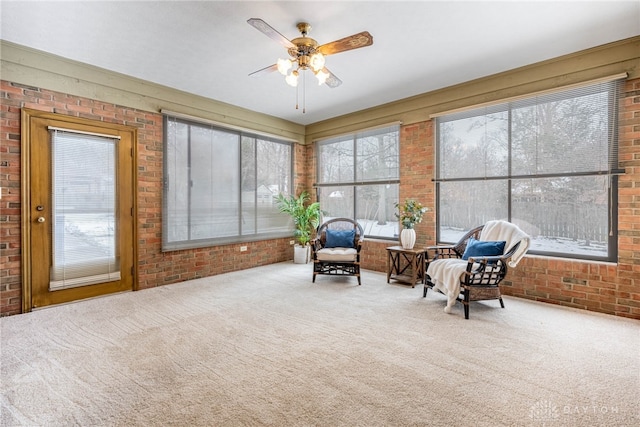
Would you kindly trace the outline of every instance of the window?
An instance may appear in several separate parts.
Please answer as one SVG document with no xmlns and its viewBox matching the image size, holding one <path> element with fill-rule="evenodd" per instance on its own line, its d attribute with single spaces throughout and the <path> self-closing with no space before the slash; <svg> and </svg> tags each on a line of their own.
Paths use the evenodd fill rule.
<svg viewBox="0 0 640 427">
<path fill-rule="evenodd" d="M 163 226 L 163 250 L 169 250 L 209 246 L 219 244 L 290 236 L 291 225 L 288 217 L 279 213 L 273 197 L 281 192 L 289 193 L 292 185 L 292 143 L 172 117 L 165 116 Z"/>
<path fill-rule="evenodd" d="M 51 205 L 55 220 L 55 225 L 52 229 L 52 238 L 53 242 L 50 290 L 55 290 L 120 280 L 120 259 L 118 251 L 117 192 L 117 166 L 119 136 L 83 133 L 52 127 L 48 127 L 51 133 L 52 181 Z"/>
<path fill-rule="evenodd" d="M 438 240 L 442 242 L 456 242 L 466 230 L 492 219 L 507 219 L 517 224 L 532 236 L 531 253 L 587 259 L 614 260 L 616 255 L 617 131 L 618 83 L 607 82 L 444 116 L 436 118 L 437 156 Z"/>
<path fill-rule="evenodd" d="M 317 173 L 318 200 L 325 215 L 324 220 L 336 217 L 345 217 L 355 219 L 361 224 L 367 237 L 397 239 L 398 231 L 398 222 L 395 216 L 395 204 L 398 200 L 399 192 L 399 125 L 386 127 L 320 141 L 317 145 L 318 168 Z"/>
</svg>

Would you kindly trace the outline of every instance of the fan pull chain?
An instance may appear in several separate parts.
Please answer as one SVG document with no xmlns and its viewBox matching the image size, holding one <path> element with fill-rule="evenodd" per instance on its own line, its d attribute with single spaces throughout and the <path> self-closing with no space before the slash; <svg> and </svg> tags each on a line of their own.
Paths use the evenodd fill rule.
<svg viewBox="0 0 640 427">
<path fill-rule="evenodd" d="M 302 85 L 303 87 L 302 92 L 303 90 L 302 99 L 302 104 L 303 114 L 306 113 L 306 73 L 302 73 Z M 299 108 L 299 88 L 300 84 L 296 85 L 296 105 L 295 107 L 297 111 Z"/>
</svg>

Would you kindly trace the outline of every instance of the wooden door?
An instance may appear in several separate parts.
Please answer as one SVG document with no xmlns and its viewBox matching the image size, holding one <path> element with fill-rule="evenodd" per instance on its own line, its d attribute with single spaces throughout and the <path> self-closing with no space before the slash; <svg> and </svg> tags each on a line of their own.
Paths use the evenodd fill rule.
<svg viewBox="0 0 640 427">
<path fill-rule="evenodd" d="M 23 109 L 22 122 L 23 237 L 23 311 L 117 292 L 133 290 L 135 286 L 135 163 L 136 128 L 128 127 L 33 110 Z"/>
</svg>

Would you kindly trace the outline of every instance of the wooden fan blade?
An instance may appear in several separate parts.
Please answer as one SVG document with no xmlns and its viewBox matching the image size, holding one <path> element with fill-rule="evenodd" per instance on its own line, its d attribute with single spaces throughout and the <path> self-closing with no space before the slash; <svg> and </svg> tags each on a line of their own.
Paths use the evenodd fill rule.
<svg viewBox="0 0 640 427">
<path fill-rule="evenodd" d="M 268 74 L 272 72 L 277 71 L 277 64 L 273 64 L 273 65 L 261 69 L 249 74 L 249 76 L 254 77 L 259 77 L 263 75 Z"/>
<path fill-rule="evenodd" d="M 324 55 L 329 55 L 346 51 L 363 47 L 369 46 L 373 44 L 373 38 L 369 32 L 366 31 L 356 34 L 322 45 L 316 49 Z"/>
<path fill-rule="evenodd" d="M 335 88 L 341 85 L 343 83 L 342 82 L 338 77 L 325 67 L 322 70 L 322 71 L 329 74 L 329 76 L 325 82 L 326 85 L 331 88 Z"/>
<path fill-rule="evenodd" d="M 252 18 L 247 20 L 249 24 L 261 32 L 282 45 L 288 49 L 297 47 L 290 41 L 263 20 L 258 18 Z"/>
</svg>

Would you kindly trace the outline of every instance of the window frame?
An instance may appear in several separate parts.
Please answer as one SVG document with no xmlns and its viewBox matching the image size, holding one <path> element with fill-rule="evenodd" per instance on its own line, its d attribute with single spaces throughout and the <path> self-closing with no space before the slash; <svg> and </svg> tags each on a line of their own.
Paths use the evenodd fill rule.
<svg viewBox="0 0 640 427">
<path fill-rule="evenodd" d="M 316 199 L 322 204 L 320 192 L 320 188 L 328 188 L 341 187 L 350 190 L 353 194 L 353 207 L 350 218 L 357 221 L 358 199 L 358 187 L 370 187 L 382 185 L 396 185 L 397 191 L 392 200 L 393 204 L 397 203 L 399 199 L 400 189 L 400 123 L 393 123 L 360 130 L 355 132 L 326 138 L 316 141 L 315 147 L 316 165 L 316 182 L 314 186 L 316 189 Z M 392 132 L 397 132 L 397 178 L 388 179 L 390 178 L 358 179 L 358 150 L 357 141 L 371 135 L 380 130 L 380 134 Z M 352 144 L 353 157 L 352 158 L 353 174 L 351 180 L 342 180 L 327 182 L 323 182 L 321 174 L 322 167 L 320 151 L 322 146 L 325 145 L 345 142 L 349 140 Z M 397 228 L 394 236 L 387 236 L 367 234 L 368 227 L 362 224 L 365 233 L 364 237 L 392 241 L 397 241 L 399 231 L 399 227 L 396 220 L 394 220 Z"/>
<path fill-rule="evenodd" d="M 604 176 L 608 177 L 607 196 L 607 220 L 608 232 L 606 256 L 600 256 L 577 253 L 529 249 L 530 254 L 563 258 L 615 262 L 617 258 L 618 222 L 618 175 L 625 172 L 618 168 L 619 162 L 618 152 L 619 146 L 618 138 L 621 80 L 612 79 L 607 81 L 566 88 L 540 95 L 533 94 L 516 100 L 497 103 L 487 106 L 471 107 L 461 112 L 454 112 L 450 114 L 442 114 L 435 117 L 434 136 L 436 209 L 436 240 L 442 243 L 458 243 L 446 240 L 442 235 L 441 202 L 441 183 L 456 182 L 506 181 L 506 200 L 507 220 L 512 221 L 514 198 L 518 196 L 512 192 L 514 180 L 527 179 L 571 178 Z M 513 173 L 513 144 L 512 111 L 527 106 L 534 106 L 555 100 L 577 98 L 591 91 L 595 93 L 607 93 L 607 118 L 608 132 L 607 137 L 608 165 L 606 171 L 595 169 L 591 171 L 520 174 Z M 441 139 L 441 123 L 467 118 L 486 116 L 499 111 L 506 111 L 508 119 L 508 151 L 507 170 L 506 174 L 487 176 L 468 176 L 456 178 L 442 178 Z"/>
<path fill-rule="evenodd" d="M 254 200 L 256 208 L 250 221 L 253 225 L 254 232 L 249 234 L 243 234 L 243 183 L 242 146 L 247 137 L 254 140 L 254 157 L 255 161 L 253 168 L 254 181 L 258 181 L 258 161 L 256 153 L 258 140 L 283 145 L 289 148 L 288 184 L 285 192 L 291 192 L 294 187 L 295 143 L 291 141 L 238 128 L 227 127 L 204 120 L 192 119 L 166 113 L 163 116 L 163 162 L 162 243 L 162 251 L 167 252 L 179 250 L 212 247 L 222 245 L 286 238 L 290 237 L 293 229 L 289 220 L 286 230 L 267 232 L 259 232 L 257 224 L 259 217 L 257 208 L 258 204 L 258 190 L 254 188 Z M 236 219 L 238 224 L 238 233 L 231 236 L 215 237 L 168 241 L 169 228 L 168 195 L 169 189 L 168 166 L 169 157 L 167 152 L 169 135 L 168 128 L 169 121 L 182 123 L 188 126 L 195 126 L 236 136 L 238 154 L 235 173 L 238 181 L 237 198 L 238 215 Z M 191 168 L 191 159 L 186 167 Z M 274 209 L 278 210 L 274 200 Z M 282 220 L 288 221 L 288 217 Z"/>
</svg>

